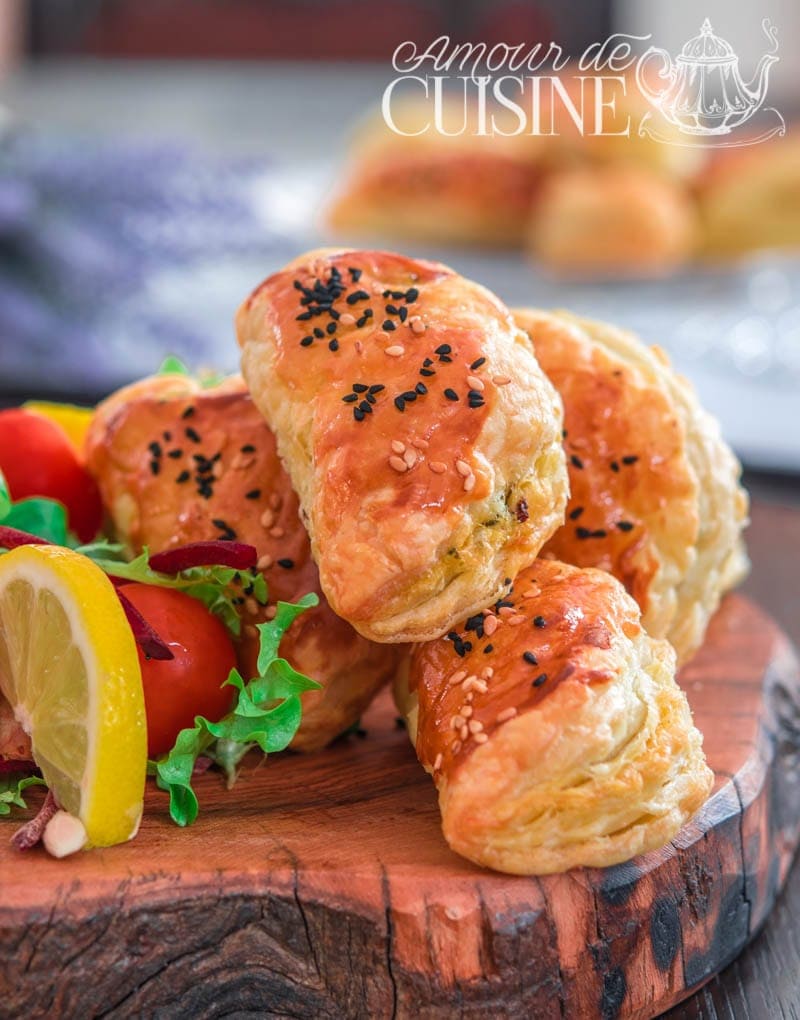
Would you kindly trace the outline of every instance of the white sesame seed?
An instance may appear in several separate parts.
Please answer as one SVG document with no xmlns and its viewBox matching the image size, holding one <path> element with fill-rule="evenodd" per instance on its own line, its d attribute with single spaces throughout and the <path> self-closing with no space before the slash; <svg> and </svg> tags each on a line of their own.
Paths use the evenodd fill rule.
<svg viewBox="0 0 800 1020">
<path fill-rule="evenodd" d="M 517 715 L 517 708 L 512 706 L 498 713 L 496 721 L 501 722 L 507 721 Z"/>
<path fill-rule="evenodd" d="M 461 750 L 463 746 L 462 740 L 455 740 L 452 745 L 451 750 L 454 755 L 458 754 Z"/>
<path fill-rule="evenodd" d="M 265 554 L 260 557 L 257 562 L 257 568 L 261 571 L 265 570 L 272 566 L 273 562 L 273 558 L 269 555 Z"/>
<path fill-rule="evenodd" d="M 354 324 L 356 320 L 354 316 L 350 313 L 345 313 L 340 314 L 339 319 L 340 324 L 345 325 L 350 325 Z"/>
<path fill-rule="evenodd" d="M 506 606 L 502 606 L 498 611 L 500 617 L 506 618 L 516 614 L 516 610 L 512 607 Z"/>
<path fill-rule="evenodd" d="M 253 616 L 257 615 L 259 611 L 259 604 L 255 599 L 251 598 L 247 598 L 245 602 L 245 607 L 248 613 Z"/>
<path fill-rule="evenodd" d="M 461 715 L 457 714 L 452 717 L 450 725 L 452 729 L 460 729 L 464 724 L 464 720 Z"/>
<path fill-rule="evenodd" d="M 403 459 L 408 467 L 410 469 L 416 465 L 418 457 L 417 453 L 412 449 L 407 449 L 403 455 Z"/>
<path fill-rule="evenodd" d="M 482 679 L 488 680 L 492 678 L 494 674 L 494 669 L 491 667 L 485 667 L 482 671 Z"/>
<path fill-rule="evenodd" d="M 470 691 L 470 692 L 466 694 L 465 700 L 467 704 L 471 704 L 473 702 L 474 698 L 474 692 Z"/>
<path fill-rule="evenodd" d="M 445 473 L 447 469 L 447 465 L 445 463 L 437 461 L 427 462 L 430 470 L 434 473 L 439 474 Z"/>
<path fill-rule="evenodd" d="M 469 732 L 466 724 L 464 724 L 459 731 L 459 737 L 462 741 L 466 741 L 468 738 Z"/>
<path fill-rule="evenodd" d="M 425 332 L 426 327 L 422 319 L 418 316 L 414 316 L 409 320 L 409 324 L 412 330 L 415 334 L 419 335 Z"/>
<path fill-rule="evenodd" d="M 389 334 L 382 330 L 376 331 L 375 338 L 376 340 L 381 342 L 389 340 Z"/>
<path fill-rule="evenodd" d="M 513 626 L 517 626 L 526 622 L 526 618 L 524 614 L 516 614 L 508 618 L 508 623 Z"/>
<path fill-rule="evenodd" d="M 392 357 L 400 357 L 405 353 L 405 349 L 399 345 L 393 345 L 386 348 L 384 353 Z"/>
<path fill-rule="evenodd" d="M 494 376 L 492 380 L 496 386 L 503 386 L 508 384 L 512 381 L 510 377 L 502 375 Z"/>
<path fill-rule="evenodd" d="M 480 392 L 484 392 L 485 388 L 483 381 L 477 377 L 473 375 L 468 375 L 466 380 L 468 384 L 471 388 Z"/>
<path fill-rule="evenodd" d="M 461 683 L 467 675 L 467 670 L 460 670 L 453 674 L 450 678 L 448 682 L 451 685 L 455 685 Z"/>
<path fill-rule="evenodd" d="M 269 530 L 270 536 L 274 538 L 281 538 L 285 536 L 285 529 L 280 526 L 275 526 Z"/>
<path fill-rule="evenodd" d="M 482 723 L 477 720 L 469 720 L 468 726 L 469 732 L 473 734 L 481 732 L 484 728 Z"/>
<path fill-rule="evenodd" d="M 400 473 L 407 471 L 407 466 L 404 460 L 397 456 L 393 456 L 389 457 L 389 465 L 396 471 Z"/>
<path fill-rule="evenodd" d="M 252 466 L 255 462 L 255 457 L 251 454 L 244 454 L 240 452 L 235 456 L 231 462 L 231 468 L 234 470 L 245 470 Z"/>
<path fill-rule="evenodd" d="M 270 509 L 266 509 L 262 514 L 260 518 L 260 523 L 263 528 L 268 529 L 273 526 L 275 519 L 275 515 L 274 511 Z"/>
<path fill-rule="evenodd" d="M 416 439 L 411 441 L 411 445 L 417 449 L 421 451 L 425 451 L 429 448 L 429 444 L 426 440 L 420 439 Z"/>
<path fill-rule="evenodd" d="M 360 354 L 363 352 L 363 345 L 360 340 L 356 340 L 354 346 L 357 353 Z"/>
<path fill-rule="evenodd" d="M 477 674 L 472 674 L 463 679 L 463 687 L 466 692 L 471 688 L 472 683 L 477 679 Z"/>
<path fill-rule="evenodd" d="M 392 440 L 391 444 L 391 448 L 393 452 L 399 455 L 404 453 L 406 448 L 404 443 L 398 440 Z"/>
<path fill-rule="evenodd" d="M 468 719 L 472 716 L 474 709 L 469 703 L 460 709 L 460 713 L 464 718 Z"/>
<path fill-rule="evenodd" d="M 470 465 L 465 461 L 460 459 L 457 460 L 455 465 L 458 472 L 462 477 L 467 477 L 472 473 L 472 469 Z"/>
<path fill-rule="evenodd" d="M 436 757 L 433 768 L 434 768 L 434 771 L 440 771 L 443 760 L 443 756 L 441 752 L 439 752 Z"/>
<path fill-rule="evenodd" d="M 282 497 L 278 493 L 274 492 L 269 496 L 269 503 L 270 507 L 274 510 L 280 509 L 282 502 Z"/>
<path fill-rule="evenodd" d="M 522 598 L 532 598 L 536 597 L 542 592 L 538 589 L 531 588 L 522 593 Z"/>
<path fill-rule="evenodd" d="M 464 479 L 463 487 L 464 491 L 469 492 L 473 490 L 476 482 L 476 479 L 473 473 Z"/>
<path fill-rule="evenodd" d="M 215 479 L 219 479 L 222 475 L 224 469 L 221 460 L 214 463 L 212 470 L 212 475 Z"/>
<path fill-rule="evenodd" d="M 489 738 L 487 734 L 483 732 L 481 732 L 474 735 L 475 742 L 479 744 L 483 744 L 487 742 Z"/>
<path fill-rule="evenodd" d="M 485 635 L 491 637 L 497 629 L 498 623 L 496 616 L 492 615 L 488 615 L 484 618 L 483 627 Z"/>
</svg>

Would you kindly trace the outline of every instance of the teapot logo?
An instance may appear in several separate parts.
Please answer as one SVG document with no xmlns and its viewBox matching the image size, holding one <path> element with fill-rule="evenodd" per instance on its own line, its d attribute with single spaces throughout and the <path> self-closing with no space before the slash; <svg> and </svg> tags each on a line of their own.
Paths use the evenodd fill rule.
<svg viewBox="0 0 800 1020">
<path fill-rule="evenodd" d="M 686 146 L 742 146 L 764 141 L 776 134 L 785 134 L 785 122 L 776 109 L 764 107 L 770 68 L 779 60 L 776 28 L 765 18 L 761 26 L 772 46 L 762 57 L 750 82 L 746 83 L 741 79 L 738 57 L 729 43 L 714 33 L 710 22 L 706 18 L 698 35 L 686 42 L 675 61 L 664 49 L 650 47 L 636 63 L 636 79 L 640 92 L 655 109 L 643 117 L 639 127 L 639 135 L 647 134 L 659 141 Z M 657 77 L 663 83 L 661 87 L 652 87 L 652 70 L 657 61 L 660 65 Z"/>
</svg>

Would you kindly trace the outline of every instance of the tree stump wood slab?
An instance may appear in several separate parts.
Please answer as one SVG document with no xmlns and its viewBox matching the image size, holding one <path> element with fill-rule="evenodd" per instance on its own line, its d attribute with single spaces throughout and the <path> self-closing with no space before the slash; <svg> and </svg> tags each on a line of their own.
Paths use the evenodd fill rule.
<svg viewBox="0 0 800 1020">
<path fill-rule="evenodd" d="M 764 921 L 788 872 L 800 825 L 800 688 L 796 661 L 784 636 L 763 612 L 742 597 L 729 597 L 713 622 L 704 649 L 681 675 L 717 779 L 713 796 L 670 846 L 623 865 L 538 879 L 511 877 L 480 870 L 450 852 L 441 835 L 434 787 L 419 766 L 387 696 L 380 698 L 365 720 L 366 737 L 351 736 L 317 756 L 284 755 L 248 770 L 230 793 L 213 774 L 198 779 L 201 817 L 190 830 L 177 830 L 166 816 L 164 795 L 152 789 L 139 837 L 125 846 L 54 862 L 38 849 L 22 856 L 7 846 L 12 824 L 3 825 L 0 862 L 0 1016 L 11 1017 L 161 1016 L 390 1017 L 653 1017 L 686 996 L 733 959 Z"/>
</svg>

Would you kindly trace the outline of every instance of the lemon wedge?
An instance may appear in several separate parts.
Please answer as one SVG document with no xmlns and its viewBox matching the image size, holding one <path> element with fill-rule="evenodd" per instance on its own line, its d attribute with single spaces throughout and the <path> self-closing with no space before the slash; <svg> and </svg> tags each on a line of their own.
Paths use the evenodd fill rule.
<svg viewBox="0 0 800 1020">
<path fill-rule="evenodd" d="M 146 765 L 146 724 L 140 667 L 134 637 L 109 579 L 92 561 L 79 554 L 56 546 L 24 546 L 0 556 L 0 690 L 12 707 L 18 721 L 31 738 L 34 758 L 61 807 L 84 823 L 88 846 L 110 846 L 135 836 L 142 813 Z"/>
<path fill-rule="evenodd" d="M 43 401 L 30 401 L 24 404 L 24 409 L 43 416 L 62 428 L 78 455 L 83 459 L 83 454 L 85 439 L 94 414 L 94 409 L 69 404 Z"/>
</svg>

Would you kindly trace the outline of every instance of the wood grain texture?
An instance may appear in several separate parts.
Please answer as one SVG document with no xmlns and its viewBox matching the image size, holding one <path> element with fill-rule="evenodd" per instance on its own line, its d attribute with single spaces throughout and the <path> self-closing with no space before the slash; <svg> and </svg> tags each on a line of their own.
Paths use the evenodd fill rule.
<svg viewBox="0 0 800 1020">
<path fill-rule="evenodd" d="M 247 772 L 231 794 L 211 774 L 200 778 L 201 816 L 195 828 L 181 833 L 167 820 L 163 796 L 151 790 L 141 833 L 134 843 L 57 862 L 34 850 L 26 858 L 0 846 L 3 879 L 0 915 L 0 1016 L 225 1016 L 233 1013 L 301 1017 L 479 1016 L 540 1017 L 651 1017 L 680 999 L 733 959 L 767 914 L 786 873 L 797 838 L 800 717 L 797 669 L 786 640 L 763 613 L 743 598 L 731 597 L 714 620 L 706 647 L 682 676 L 718 778 L 715 793 L 698 817 L 666 849 L 614 868 L 530 880 L 483 872 L 452 854 L 441 839 L 435 796 L 385 698 L 370 711 L 365 738 L 352 737 L 319 756 L 284 755 Z"/>
</svg>

